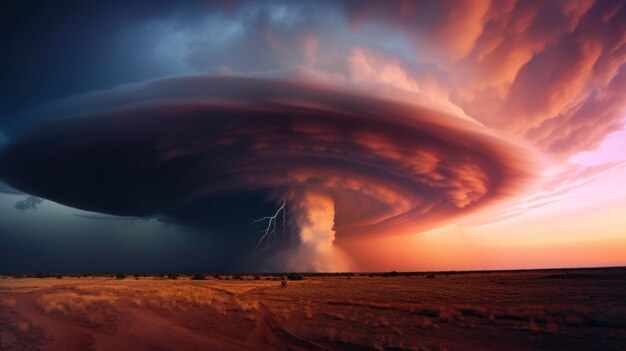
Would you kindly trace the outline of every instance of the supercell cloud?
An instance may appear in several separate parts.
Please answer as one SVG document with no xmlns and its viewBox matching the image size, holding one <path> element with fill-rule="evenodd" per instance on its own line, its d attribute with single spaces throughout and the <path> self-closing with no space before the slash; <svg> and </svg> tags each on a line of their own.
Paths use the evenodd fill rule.
<svg viewBox="0 0 626 351">
<path fill-rule="evenodd" d="M 415 233 L 486 205 L 514 191 L 529 175 L 529 152 L 520 146 L 496 137 L 479 124 L 429 106 L 377 97 L 362 91 L 352 92 L 319 83 L 236 77 L 187 76 L 153 81 L 76 98 L 64 104 L 63 109 L 74 111 L 98 110 L 79 116 L 54 119 L 17 138 L 0 155 L 1 177 L 17 189 L 76 208 L 120 216 L 156 216 L 164 220 L 207 229 L 234 240 L 241 236 L 257 236 L 259 246 L 286 256 L 287 267 L 302 270 L 324 270 L 348 268 L 348 259 L 333 250 L 341 236 L 394 235 Z M 284 211 L 276 212 L 284 202 Z"/>
</svg>

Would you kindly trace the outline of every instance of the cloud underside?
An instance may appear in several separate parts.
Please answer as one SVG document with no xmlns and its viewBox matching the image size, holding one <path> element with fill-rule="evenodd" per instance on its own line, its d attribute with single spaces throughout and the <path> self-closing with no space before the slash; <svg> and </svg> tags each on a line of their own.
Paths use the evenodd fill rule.
<svg viewBox="0 0 626 351">
<path fill-rule="evenodd" d="M 80 209 L 122 216 L 160 216 L 163 220 L 195 226 L 214 228 L 226 233 L 245 229 L 250 219 L 265 216 L 281 198 L 298 193 L 315 193 L 334 202 L 334 227 L 338 236 L 361 234 L 400 234 L 418 231 L 477 209 L 515 191 L 530 175 L 530 157 L 525 149 L 487 133 L 481 125 L 425 107 L 351 93 L 319 84 L 262 79 L 193 76 L 142 83 L 131 89 L 112 90 L 89 98 L 95 110 L 83 116 L 53 120 L 13 140 L 0 155 L 0 177 L 19 190 Z"/>
</svg>

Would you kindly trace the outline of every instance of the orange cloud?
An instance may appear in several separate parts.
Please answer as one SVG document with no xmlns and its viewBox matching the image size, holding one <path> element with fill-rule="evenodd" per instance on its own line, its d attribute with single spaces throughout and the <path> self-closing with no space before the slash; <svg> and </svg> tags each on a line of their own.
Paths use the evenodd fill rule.
<svg viewBox="0 0 626 351">
<path fill-rule="evenodd" d="M 483 1 L 457 2 L 440 2 L 435 6 L 428 2 L 363 2 L 348 6 L 347 11 L 356 29 L 368 23 L 381 23 L 400 29 L 415 44 L 415 62 L 435 61 L 439 69 L 446 73 L 446 78 L 439 78 L 438 85 L 445 88 L 437 95 L 458 105 L 470 116 L 492 128 L 514 133 L 530 141 L 545 151 L 564 158 L 581 151 L 595 148 L 607 134 L 621 128 L 626 101 L 625 92 L 626 28 L 622 25 L 626 19 L 626 8 L 621 2 L 580 0 L 575 2 Z M 396 70 L 394 82 L 408 87 L 420 87 L 422 83 L 417 72 Z M 381 69 L 375 73 L 368 73 L 370 77 L 378 75 L 378 80 L 383 82 L 391 80 Z M 399 65 L 388 60 L 393 67 Z"/>
</svg>

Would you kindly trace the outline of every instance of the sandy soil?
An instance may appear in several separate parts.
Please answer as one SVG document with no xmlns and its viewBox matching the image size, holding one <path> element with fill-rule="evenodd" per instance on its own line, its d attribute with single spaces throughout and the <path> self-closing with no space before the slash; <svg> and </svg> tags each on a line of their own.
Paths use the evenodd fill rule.
<svg viewBox="0 0 626 351">
<path fill-rule="evenodd" d="M 626 268 L 597 270 L 481 273 L 403 277 L 307 277 L 302 281 L 289 281 L 284 288 L 279 281 L 253 280 L 216 280 L 197 281 L 184 277 L 174 280 L 145 277 L 119 280 L 109 277 L 0 279 L 0 350 L 335 350 L 339 349 L 358 350 L 551 350 L 626 350 Z"/>
</svg>

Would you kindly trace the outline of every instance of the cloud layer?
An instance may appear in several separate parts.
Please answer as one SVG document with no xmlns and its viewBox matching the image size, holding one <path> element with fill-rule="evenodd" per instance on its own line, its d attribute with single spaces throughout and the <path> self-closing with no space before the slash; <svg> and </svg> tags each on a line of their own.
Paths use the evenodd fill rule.
<svg viewBox="0 0 626 351">
<path fill-rule="evenodd" d="M 396 28 L 406 35 L 415 48 L 415 60 L 437 62 L 437 69 L 447 74 L 447 79 L 440 81 L 450 100 L 462 108 L 469 115 L 491 127 L 520 135 L 552 155 L 567 156 L 595 147 L 610 133 L 622 128 L 626 86 L 626 7 L 620 1 L 569 1 L 559 2 L 531 1 L 443 1 L 436 4 L 427 1 L 393 2 L 371 2 L 349 3 L 347 10 L 352 25 L 360 29 L 372 23 L 379 23 Z M 416 83 L 423 80 L 415 77 Z"/>
<path fill-rule="evenodd" d="M 494 136 L 479 124 L 424 106 L 389 100 L 315 83 L 234 77 L 189 76 L 159 80 L 76 98 L 61 107 L 73 111 L 98 110 L 79 117 L 56 118 L 14 140 L 0 155 L 0 176 L 10 184 L 23 191 L 81 209 L 123 216 L 157 216 L 173 222 L 216 229 L 231 235 L 237 225 L 221 217 L 222 211 L 231 210 L 239 217 L 234 223 L 265 216 L 274 203 L 287 199 L 301 243 L 322 248 L 337 236 L 411 233 L 477 209 L 517 190 L 531 174 L 532 159 L 527 149 Z M 312 238 L 321 222 L 316 213 L 330 214 L 328 232 Z"/>
<path fill-rule="evenodd" d="M 91 89 L 152 77 L 193 72 L 239 72 L 250 75 L 296 67 L 303 67 L 356 82 L 372 81 L 420 92 L 451 105 L 491 128 L 523 137 L 548 153 L 563 159 L 581 151 L 595 148 L 610 133 L 622 128 L 626 85 L 626 7 L 620 0 L 594 1 L 495 1 L 405 1 L 383 2 L 378 1 L 299 3 L 282 2 L 192 3 L 164 2 L 157 6 L 144 2 L 95 9 L 107 20 L 102 23 L 81 23 L 79 14 L 88 10 L 78 5 L 74 12 L 50 15 L 51 8 L 41 18 L 62 18 L 65 24 L 43 23 L 46 33 L 32 32 L 9 50 L 16 55 L 11 61 L 15 66 L 29 61 L 31 49 L 22 53 L 23 42 L 37 43 L 37 34 L 52 36 L 47 42 L 56 42 L 76 31 L 71 26 L 86 26 L 85 35 L 73 38 L 86 47 L 98 49 L 87 52 L 67 52 L 80 66 L 101 67 L 91 72 Z M 45 59 L 49 52 L 41 48 L 45 55 L 37 56 L 37 71 L 25 66 L 28 74 L 38 73 L 37 79 L 24 77 L 20 86 L 40 86 L 43 77 L 63 71 L 63 76 L 27 96 L 16 96 L 21 90 L 6 89 L 6 101 L 32 101 L 37 93 L 84 80 L 87 75 L 64 66 L 47 67 Z M 115 52 L 117 56 L 101 61 L 93 54 Z M 90 88 L 81 83 L 82 90 L 77 88 L 65 93 L 72 95 Z M 20 115 L 9 111 L 0 118 Z M 105 72 L 107 77 L 92 81 Z M 18 12 L 14 21 L 20 21 Z"/>
</svg>

